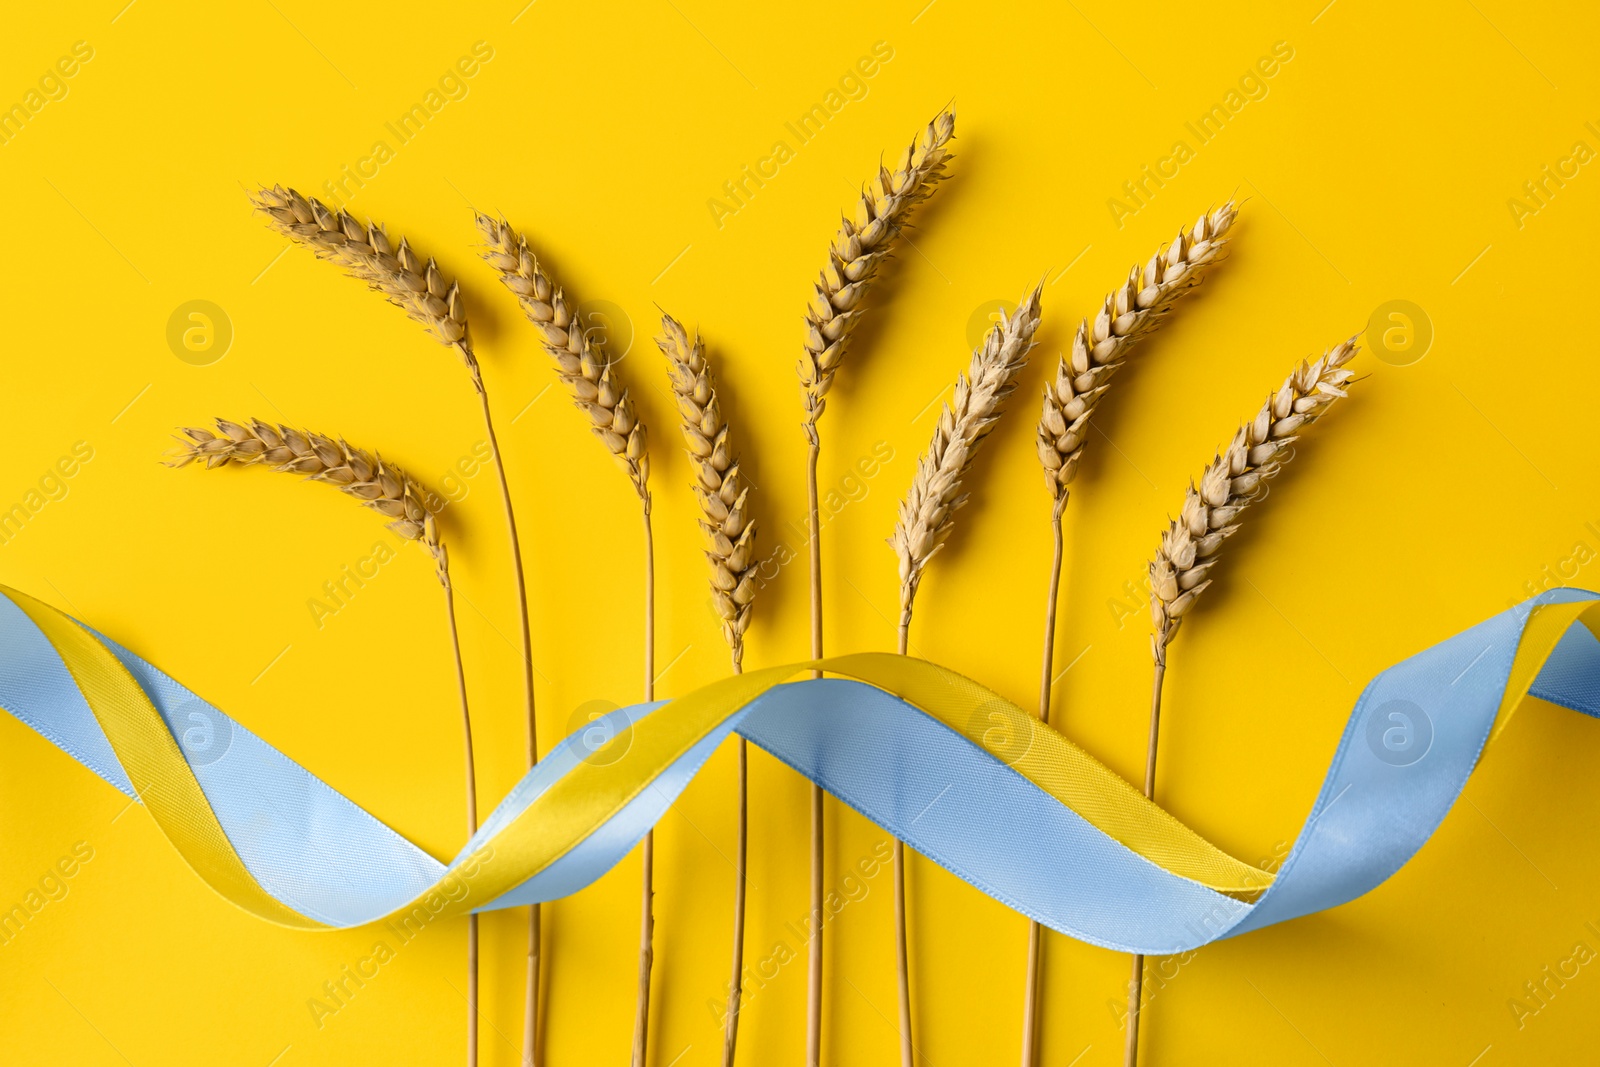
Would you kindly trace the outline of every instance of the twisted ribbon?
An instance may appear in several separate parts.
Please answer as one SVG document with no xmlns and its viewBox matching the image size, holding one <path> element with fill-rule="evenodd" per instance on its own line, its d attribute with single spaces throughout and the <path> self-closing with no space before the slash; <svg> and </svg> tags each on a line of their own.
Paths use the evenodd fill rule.
<svg viewBox="0 0 1600 1067">
<path fill-rule="evenodd" d="M 1378 886 L 1417 852 L 1445 817 L 1490 741 L 1527 694 L 1600 718 L 1600 595 L 1573 589 L 1549 590 L 1377 675 L 1357 700 L 1325 781 L 1293 848 L 1275 875 L 1217 849 L 1052 728 L 974 681 L 926 661 L 886 654 L 850 655 L 733 675 L 676 699 L 618 709 L 563 740 L 520 781 L 448 864 L 431 856 L 145 660 L 48 605 L 0 586 L 0 705 L 118 789 L 141 802 L 194 872 L 225 898 L 258 917 L 295 928 L 347 928 L 386 919 L 402 923 L 552 900 L 586 887 L 623 858 L 669 807 L 720 743 L 735 731 L 980 890 L 1062 934 L 1125 952 L 1169 954 L 1341 904 Z M 819 668 L 839 677 L 792 682 L 793 676 Z"/>
</svg>

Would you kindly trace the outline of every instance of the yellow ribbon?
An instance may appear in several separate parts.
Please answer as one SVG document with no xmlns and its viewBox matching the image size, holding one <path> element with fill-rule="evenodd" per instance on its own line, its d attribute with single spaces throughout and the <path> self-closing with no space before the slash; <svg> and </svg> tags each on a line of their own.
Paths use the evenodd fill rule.
<svg viewBox="0 0 1600 1067">
<path fill-rule="evenodd" d="M 623 809 L 669 767 L 732 714 L 773 687 L 816 668 L 874 685 L 903 699 L 1012 766 L 1022 776 L 1129 849 L 1177 875 L 1226 893 L 1252 893 L 1270 884 L 1271 875 L 1216 848 L 1059 733 L 981 684 L 934 664 L 904 656 L 866 652 L 758 670 L 720 680 L 676 699 L 635 724 L 628 756 L 615 762 L 581 761 L 503 828 L 486 847 L 388 918 L 400 918 L 422 904 L 434 915 L 463 913 L 496 898 L 547 868 Z M 50 641 L 81 691 L 142 801 L 183 859 L 222 896 L 255 916 L 286 926 L 313 930 L 326 926 L 279 903 L 254 878 L 238 857 L 164 720 L 135 679 L 94 636 L 58 610 L 20 592 L 5 590 Z"/>
<path fill-rule="evenodd" d="M 399 920 L 423 905 L 431 917 L 463 913 L 502 896 L 560 859 L 611 819 L 726 719 L 764 693 L 803 672 L 822 670 L 870 684 L 909 703 L 1001 761 L 1114 840 L 1167 871 L 1222 893 L 1252 896 L 1270 885 L 1273 876 L 1216 848 L 1055 730 L 993 691 L 955 672 L 909 656 L 861 653 L 758 670 L 720 680 L 676 699 L 635 723 L 629 751 L 623 760 L 578 762 L 479 849 L 417 898 L 386 917 Z M 225 898 L 254 915 L 284 926 L 313 930 L 328 928 L 279 902 L 258 883 L 235 852 L 171 731 L 143 689 L 112 652 L 67 615 L 25 594 L 0 587 L 36 625 L 62 659 L 140 797 L 162 831 L 195 872 Z M 1586 601 L 1536 606 L 1523 629 L 1490 738 L 1503 729 L 1569 625 L 1579 620 L 1600 636 L 1600 603 Z"/>
</svg>

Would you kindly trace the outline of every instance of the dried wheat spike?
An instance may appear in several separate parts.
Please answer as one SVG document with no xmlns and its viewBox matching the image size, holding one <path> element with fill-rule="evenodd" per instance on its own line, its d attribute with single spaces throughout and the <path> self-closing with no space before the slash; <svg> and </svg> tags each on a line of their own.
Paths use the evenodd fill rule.
<svg viewBox="0 0 1600 1067">
<path fill-rule="evenodd" d="M 815 285 L 815 295 L 806 312 L 805 354 L 798 367 L 805 398 L 807 435 L 816 444 L 816 425 L 863 304 L 863 299 L 913 207 L 930 196 L 937 185 L 945 179 L 955 119 L 953 108 L 940 112 L 901 154 L 893 169 L 880 164 L 878 174 L 863 189 L 854 216 L 844 218 L 830 248 L 828 262 Z"/>
<path fill-rule="evenodd" d="M 388 528 L 407 539 L 420 541 L 442 568 L 443 550 L 433 515 L 425 503 L 430 496 L 414 479 L 382 457 L 320 434 L 306 432 L 253 419 L 246 425 L 218 418 L 215 432 L 200 428 L 183 428 L 178 447 L 169 454 L 168 466 L 177 468 L 199 461 L 209 469 L 231 464 L 260 464 L 280 472 L 300 474 L 338 488 L 389 519 Z"/>
<path fill-rule="evenodd" d="M 900 507 L 898 523 L 889 542 L 899 557 L 903 627 L 909 622 L 912 603 L 927 563 L 944 545 L 952 528 L 954 514 L 968 500 L 960 486 L 982 442 L 999 418 L 1003 404 L 1014 390 L 1017 376 L 1025 365 L 1040 319 L 1040 286 L 1035 287 L 1007 319 L 995 325 L 974 353 L 968 372 L 957 379 L 953 402 L 944 406 L 928 452 L 921 457 L 910 489 Z"/>
<path fill-rule="evenodd" d="M 578 407 L 590 417 L 591 427 L 630 478 L 641 498 L 648 502 L 648 463 L 646 430 L 638 418 L 628 392 L 616 383 L 615 362 L 582 326 L 576 301 L 566 297 L 531 251 L 525 236 L 504 221 L 480 213 L 475 218 L 486 245 L 481 255 L 497 271 L 504 285 L 514 294 L 529 321 L 538 329 L 543 345 L 556 364 L 558 374 Z"/>
<path fill-rule="evenodd" d="M 701 512 L 700 524 L 710 544 L 705 553 L 711 569 L 712 598 L 736 667 L 742 664 L 743 642 L 755 593 L 755 528 L 746 505 L 749 488 L 728 442 L 729 430 L 718 401 L 715 380 L 698 333 L 691 340 L 681 323 L 663 313 L 657 345 L 667 359 L 669 375 L 678 407 L 686 448 L 696 476 L 694 490 Z"/>
<path fill-rule="evenodd" d="M 368 284 L 426 328 L 440 343 L 454 348 L 479 382 L 479 373 L 468 330 L 466 314 L 458 282 L 444 276 L 432 258 L 423 263 L 404 238 L 394 247 L 383 228 L 369 220 L 365 227 L 345 211 L 335 212 L 315 198 L 304 197 L 293 189 L 261 187 L 251 198 L 254 205 L 268 217 L 274 230 L 313 251 L 318 257 L 339 265 L 348 274 Z"/>
<path fill-rule="evenodd" d="M 1037 447 L 1051 494 L 1061 507 L 1082 455 L 1088 423 L 1114 375 L 1138 341 L 1159 327 L 1182 295 L 1201 283 L 1209 269 L 1222 258 L 1237 213 L 1234 201 L 1199 217 L 1191 230 L 1181 230 L 1170 244 L 1158 250 L 1143 267 L 1133 267 L 1125 284 L 1107 297 L 1094 321 L 1080 323 L 1070 356 L 1062 356 L 1053 382 L 1046 387 L 1042 414 L 1037 435 Z"/>
<path fill-rule="evenodd" d="M 1208 575 L 1223 542 L 1237 530 L 1242 510 L 1265 494 L 1266 484 L 1292 456 L 1291 445 L 1304 428 L 1319 418 L 1333 402 L 1343 397 L 1354 374 L 1346 366 L 1358 351 L 1354 338 L 1337 345 L 1314 362 L 1303 362 L 1266 401 L 1253 420 L 1240 428 L 1227 448 L 1205 468 L 1198 487 L 1190 484 L 1179 519 L 1169 523 L 1149 570 L 1157 663 L 1164 663 L 1165 650 L 1180 626 L 1183 617 L 1210 583 Z"/>
</svg>

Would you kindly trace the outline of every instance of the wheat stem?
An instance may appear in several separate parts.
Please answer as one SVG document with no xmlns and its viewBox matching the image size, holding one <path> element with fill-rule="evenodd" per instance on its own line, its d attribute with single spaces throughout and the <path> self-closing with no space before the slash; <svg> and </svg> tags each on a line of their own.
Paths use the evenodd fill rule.
<svg viewBox="0 0 1600 1067">
<path fill-rule="evenodd" d="M 813 780 L 810 785 L 810 870 L 809 875 L 811 929 L 809 934 L 807 980 L 806 1067 L 821 1067 L 823 955 L 823 926 L 825 915 L 824 869 L 825 791 Z M 822 622 L 823 618 L 817 469 L 820 452 L 820 444 L 813 443 L 808 449 L 807 467 L 809 554 L 810 569 L 809 580 L 812 660 L 820 660 L 823 655 Z M 812 679 L 822 679 L 823 671 L 812 671 Z"/>
<path fill-rule="evenodd" d="M 1029 977 L 1024 996 L 1023 1037 L 1021 1055 L 1023 1064 L 1032 1065 L 1036 1057 L 1035 1047 L 1038 1035 L 1039 1025 L 1037 1012 L 1040 995 L 1039 984 L 1037 976 L 1041 961 L 1042 929 L 1036 920 L 1029 919 L 1026 966 Z"/>
<path fill-rule="evenodd" d="M 732 962 L 732 974 L 725 1021 L 723 1067 L 734 1067 L 739 1014 L 742 1009 L 742 963 L 745 931 L 748 821 L 747 806 L 748 760 L 747 741 L 741 736 L 737 743 L 737 788 L 738 792 L 736 834 L 734 918 Z M 740 665 L 735 662 L 734 673 L 743 673 Z"/>
<path fill-rule="evenodd" d="M 632 1063 L 637 1067 L 647 1064 L 651 973 L 653 965 L 653 893 L 654 841 L 653 828 L 643 838 L 641 854 L 641 926 Z M 646 702 L 654 700 L 655 604 L 655 572 L 650 502 L 647 496 L 643 510 L 645 651 L 644 656 L 644 698 Z"/>
<path fill-rule="evenodd" d="M 575 405 L 588 416 L 591 429 L 628 476 L 641 501 L 645 542 L 645 699 L 654 699 L 654 565 L 650 518 L 649 468 L 646 430 L 637 417 L 627 389 L 619 387 L 614 373 L 615 361 L 583 328 L 577 302 L 568 298 L 533 253 L 525 236 L 512 228 L 507 221 L 478 213 L 475 221 L 484 240 L 481 256 L 493 267 L 538 333 Z M 649 987 L 652 962 L 654 830 L 642 842 L 642 938 L 639 961 L 640 981 L 633 1048 L 633 1067 L 645 1067 L 648 1045 Z M 536 986 L 530 980 L 527 1013 L 531 1020 L 537 1013 Z M 538 935 L 530 931 L 530 944 Z"/>
<path fill-rule="evenodd" d="M 1301 432 L 1321 417 L 1332 404 L 1346 396 L 1353 374 L 1347 366 L 1358 350 L 1353 338 L 1333 347 L 1315 361 L 1303 361 L 1267 399 L 1254 418 L 1239 429 L 1228 446 L 1205 467 L 1198 484 L 1190 483 L 1180 516 L 1168 524 L 1149 569 L 1154 632 L 1152 636 L 1153 680 L 1144 790 L 1146 797 L 1154 797 L 1161 705 L 1168 649 L 1188 612 L 1211 583 L 1209 575 L 1226 540 L 1236 532 L 1246 508 L 1266 496 L 1267 484 L 1293 457 L 1293 445 Z M 1136 1067 L 1144 958 L 1135 954 L 1130 982 L 1126 1066 Z"/>
<path fill-rule="evenodd" d="M 1064 555 L 1063 526 L 1063 515 L 1067 498 L 1064 494 L 1053 507 L 1051 523 L 1052 545 L 1052 559 L 1047 593 L 1044 644 L 1042 652 L 1039 703 L 1039 715 L 1042 722 L 1048 724 L 1050 716 L 1051 696 L 1053 685 L 1053 658 L 1061 573 Z"/>
<path fill-rule="evenodd" d="M 454 603 L 453 585 L 450 579 L 444 546 L 440 545 L 438 571 L 446 602 L 449 634 L 456 670 L 456 677 L 462 714 L 465 760 L 467 829 L 469 841 L 478 828 L 474 750 L 466 684 Z M 468 1000 L 467 1057 L 468 1067 L 475 1067 L 478 1061 L 479 1030 L 478 1019 L 479 993 L 479 917 L 476 913 L 468 915 Z"/>
<path fill-rule="evenodd" d="M 809 442 L 807 467 L 812 659 L 823 658 L 823 612 L 817 467 L 820 453 L 819 420 L 831 387 L 880 266 L 893 247 L 914 207 L 931 196 L 937 185 L 945 179 L 955 121 L 953 108 L 941 111 L 900 154 L 893 168 L 883 166 L 863 189 L 853 216 L 844 217 L 829 250 L 828 262 L 815 285 L 815 298 L 806 311 L 807 333 L 799 369 L 805 404 L 804 430 Z M 811 911 L 814 928 L 808 942 L 806 1067 L 820 1067 L 821 1054 L 824 892 L 824 795 L 819 785 L 811 784 Z"/>
<path fill-rule="evenodd" d="M 962 487 L 977 453 L 996 424 L 1028 358 L 1040 320 L 1040 285 L 1023 296 L 1015 311 L 996 324 L 974 351 L 967 371 L 958 377 L 952 401 L 943 408 L 928 451 L 921 456 L 910 488 L 900 506 L 897 524 L 889 541 L 898 556 L 901 609 L 897 634 L 899 654 L 906 655 L 915 598 L 929 561 L 948 543 L 955 514 L 968 501 Z M 895 919 L 902 1059 L 903 1067 L 913 1067 L 914 1049 L 912 1036 L 905 897 L 906 862 L 902 843 L 897 838 L 894 848 L 895 874 Z"/>
<path fill-rule="evenodd" d="M 489 400 L 476 363 L 471 365 L 487 440 L 493 457 L 512 559 L 513 594 L 518 607 L 526 712 L 528 764 L 530 768 L 538 762 L 538 737 L 531 639 L 531 628 L 525 577 L 517 525 L 504 462 L 494 427 Z M 542 1037 L 539 1027 L 539 1013 L 542 960 L 542 906 L 534 902 L 529 912 L 524 1040 L 524 1063 L 529 1067 L 542 1067 Z"/>
<path fill-rule="evenodd" d="M 1143 791 L 1147 798 L 1154 799 L 1155 777 L 1161 704 L 1166 664 L 1163 656 L 1157 659 L 1154 665 L 1146 765 Z M 1137 1063 L 1140 1019 L 1142 1012 L 1142 994 L 1145 957 L 1141 954 L 1133 954 L 1129 987 L 1125 1057 L 1126 1067 L 1133 1067 Z"/>
<path fill-rule="evenodd" d="M 901 1060 L 902 1067 L 914 1067 L 915 1060 L 909 970 L 908 927 L 906 903 L 906 885 L 907 861 L 904 843 L 895 837 L 892 850 L 893 892 L 893 921 L 895 930 L 898 1016 Z M 909 602 L 903 610 L 897 633 L 897 653 L 907 655 L 911 609 Z"/>
<path fill-rule="evenodd" d="M 1060 577 L 1063 561 L 1063 515 L 1066 499 L 1064 495 L 1053 508 L 1051 527 L 1053 551 L 1047 595 L 1039 700 L 1039 715 L 1042 722 L 1049 723 L 1053 682 L 1052 671 L 1059 593 Z"/>
<path fill-rule="evenodd" d="M 645 834 L 641 852 L 641 929 L 638 965 L 634 1042 L 631 1062 L 634 1067 L 646 1067 L 648 1059 L 648 1042 L 651 978 L 653 963 L 653 933 L 655 922 L 653 909 L 654 827 Z M 644 559 L 644 701 L 654 701 L 655 682 L 655 561 L 650 496 L 644 496 L 642 511 Z"/>
<path fill-rule="evenodd" d="M 1040 711 L 1041 720 L 1048 720 L 1050 675 L 1054 642 L 1055 612 L 1061 564 L 1061 522 L 1070 487 L 1082 457 L 1088 425 L 1114 376 L 1138 342 L 1160 327 L 1184 294 L 1201 284 L 1210 269 L 1224 257 L 1237 212 L 1233 200 L 1205 214 L 1152 255 L 1143 265 L 1133 265 L 1124 284 L 1107 296 L 1093 322 L 1083 321 L 1075 334 L 1072 351 L 1060 359 L 1054 379 L 1046 389 L 1043 410 L 1037 432 L 1037 448 L 1054 502 L 1052 521 L 1055 554 L 1049 586 Z M 1024 999 L 1024 1026 L 1021 1067 L 1035 1067 L 1043 933 L 1037 923 L 1030 920 Z"/>
<path fill-rule="evenodd" d="M 1130 1067 L 1137 1063 L 1140 1019 L 1142 1012 L 1142 997 L 1144 958 L 1143 954 L 1134 954 L 1132 958 L 1127 1018 L 1127 1036 L 1124 1062 Z M 1153 674 L 1151 707 L 1144 788 L 1144 795 L 1153 800 L 1158 745 L 1159 723 L 1165 668 L 1164 658 L 1156 661 Z"/>
<path fill-rule="evenodd" d="M 823 925 L 825 914 L 824 869 L 824 837 L 825 793 L 813 780 L 810 784 L 810 870 L 809 875 L 811 927 L 808 946 L 806 1042 L 806 1067 L 821 1067 L 823 949 Z M 811 658 L 819 661 L 823 655 L 823 614 L 818 477 L 820 442 L 815 426 L 810 426 L 807 464 L 809 586 Z M 812 678 L 820 679 L 824 672 L 812 671 Z"/>
<path fill-rule="evenodd" d="M 1063 492 L 1053 507 L 1051 524 L 1053 551 L 1047 594 L 1039 701 L 1039 715 L 1042 722 L 1048 724 L 1051 704 L 1053 658 L 1061 571 L 1063 562 L 1063 536 L 1062 517 L 1068 496 Z M 1034 1067 L 1039 1028 L 1040 970 L 1042 951 L 1042 927 L 1031 918 L 1029 922 L 1021 1061 L 1023 1067 Z"/>
<path fill-rule="evenodd" d="M 487 394 L 474 364 L 474 377 L 487 439 L 494 460 L 509 543 L 515 564 L 512 575 L 514 596 L 521 609 L 519 613 L 523 660 L 524 690 L 527 695 L 527 740 L 528 762 L 531 768 L 538 760 L 537 724 L 534 709 L 534 670 L 531 658 L 531 631 L 524 572 L 521 563 L 520 541 L 504 464 L 499 447 Z M 531 905 L 529 915 L 523 1064 L 527 1067 L 540 1067 L 542 1060 L 541 1034 L 538 1028 L 542 962 L 542 909 L 539 903 Z"/>
</svg>

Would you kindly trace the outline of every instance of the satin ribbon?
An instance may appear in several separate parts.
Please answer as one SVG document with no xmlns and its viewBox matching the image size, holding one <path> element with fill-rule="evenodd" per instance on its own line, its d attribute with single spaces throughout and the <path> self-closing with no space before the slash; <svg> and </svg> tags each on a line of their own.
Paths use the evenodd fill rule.
<svg viewBox="0 0 1600 1067">
<path fill-rule="evenodd" d="M 974 681 L 923 660 L 884 654 L 860 654 L 748 672 L 667 701 L 620 708 L 565 738 L 522 779 L 448 863 L 429 855 L 207 702 L 120 645 L 27 595 L 0 587 L 0 705 L 118 789 L 140 801 L 193 870 L 226 899 L 264 919 L 297 928 L 346 928 L 386 919 L 405 922 L 552 900 L 584 888 L 621 860 L 664 813 L 722 741 L 735 731 L 978 889 L 1065 935 L 1121 951 L 1166 955 L 1344 903 L 1380 884 L 1422 847 L 1459 795 L 1487 743 L 1527 695 L 1600 717 L 1600 595 L 1572 589 L 1551 590 L 1387 669 L 1368 684 L 1356 704 L 1310 815 L 1276 876 L 1213 846 L 1056 731 Z M 790 681 L 819 667 L 839 677 Z"/>
</svg>

